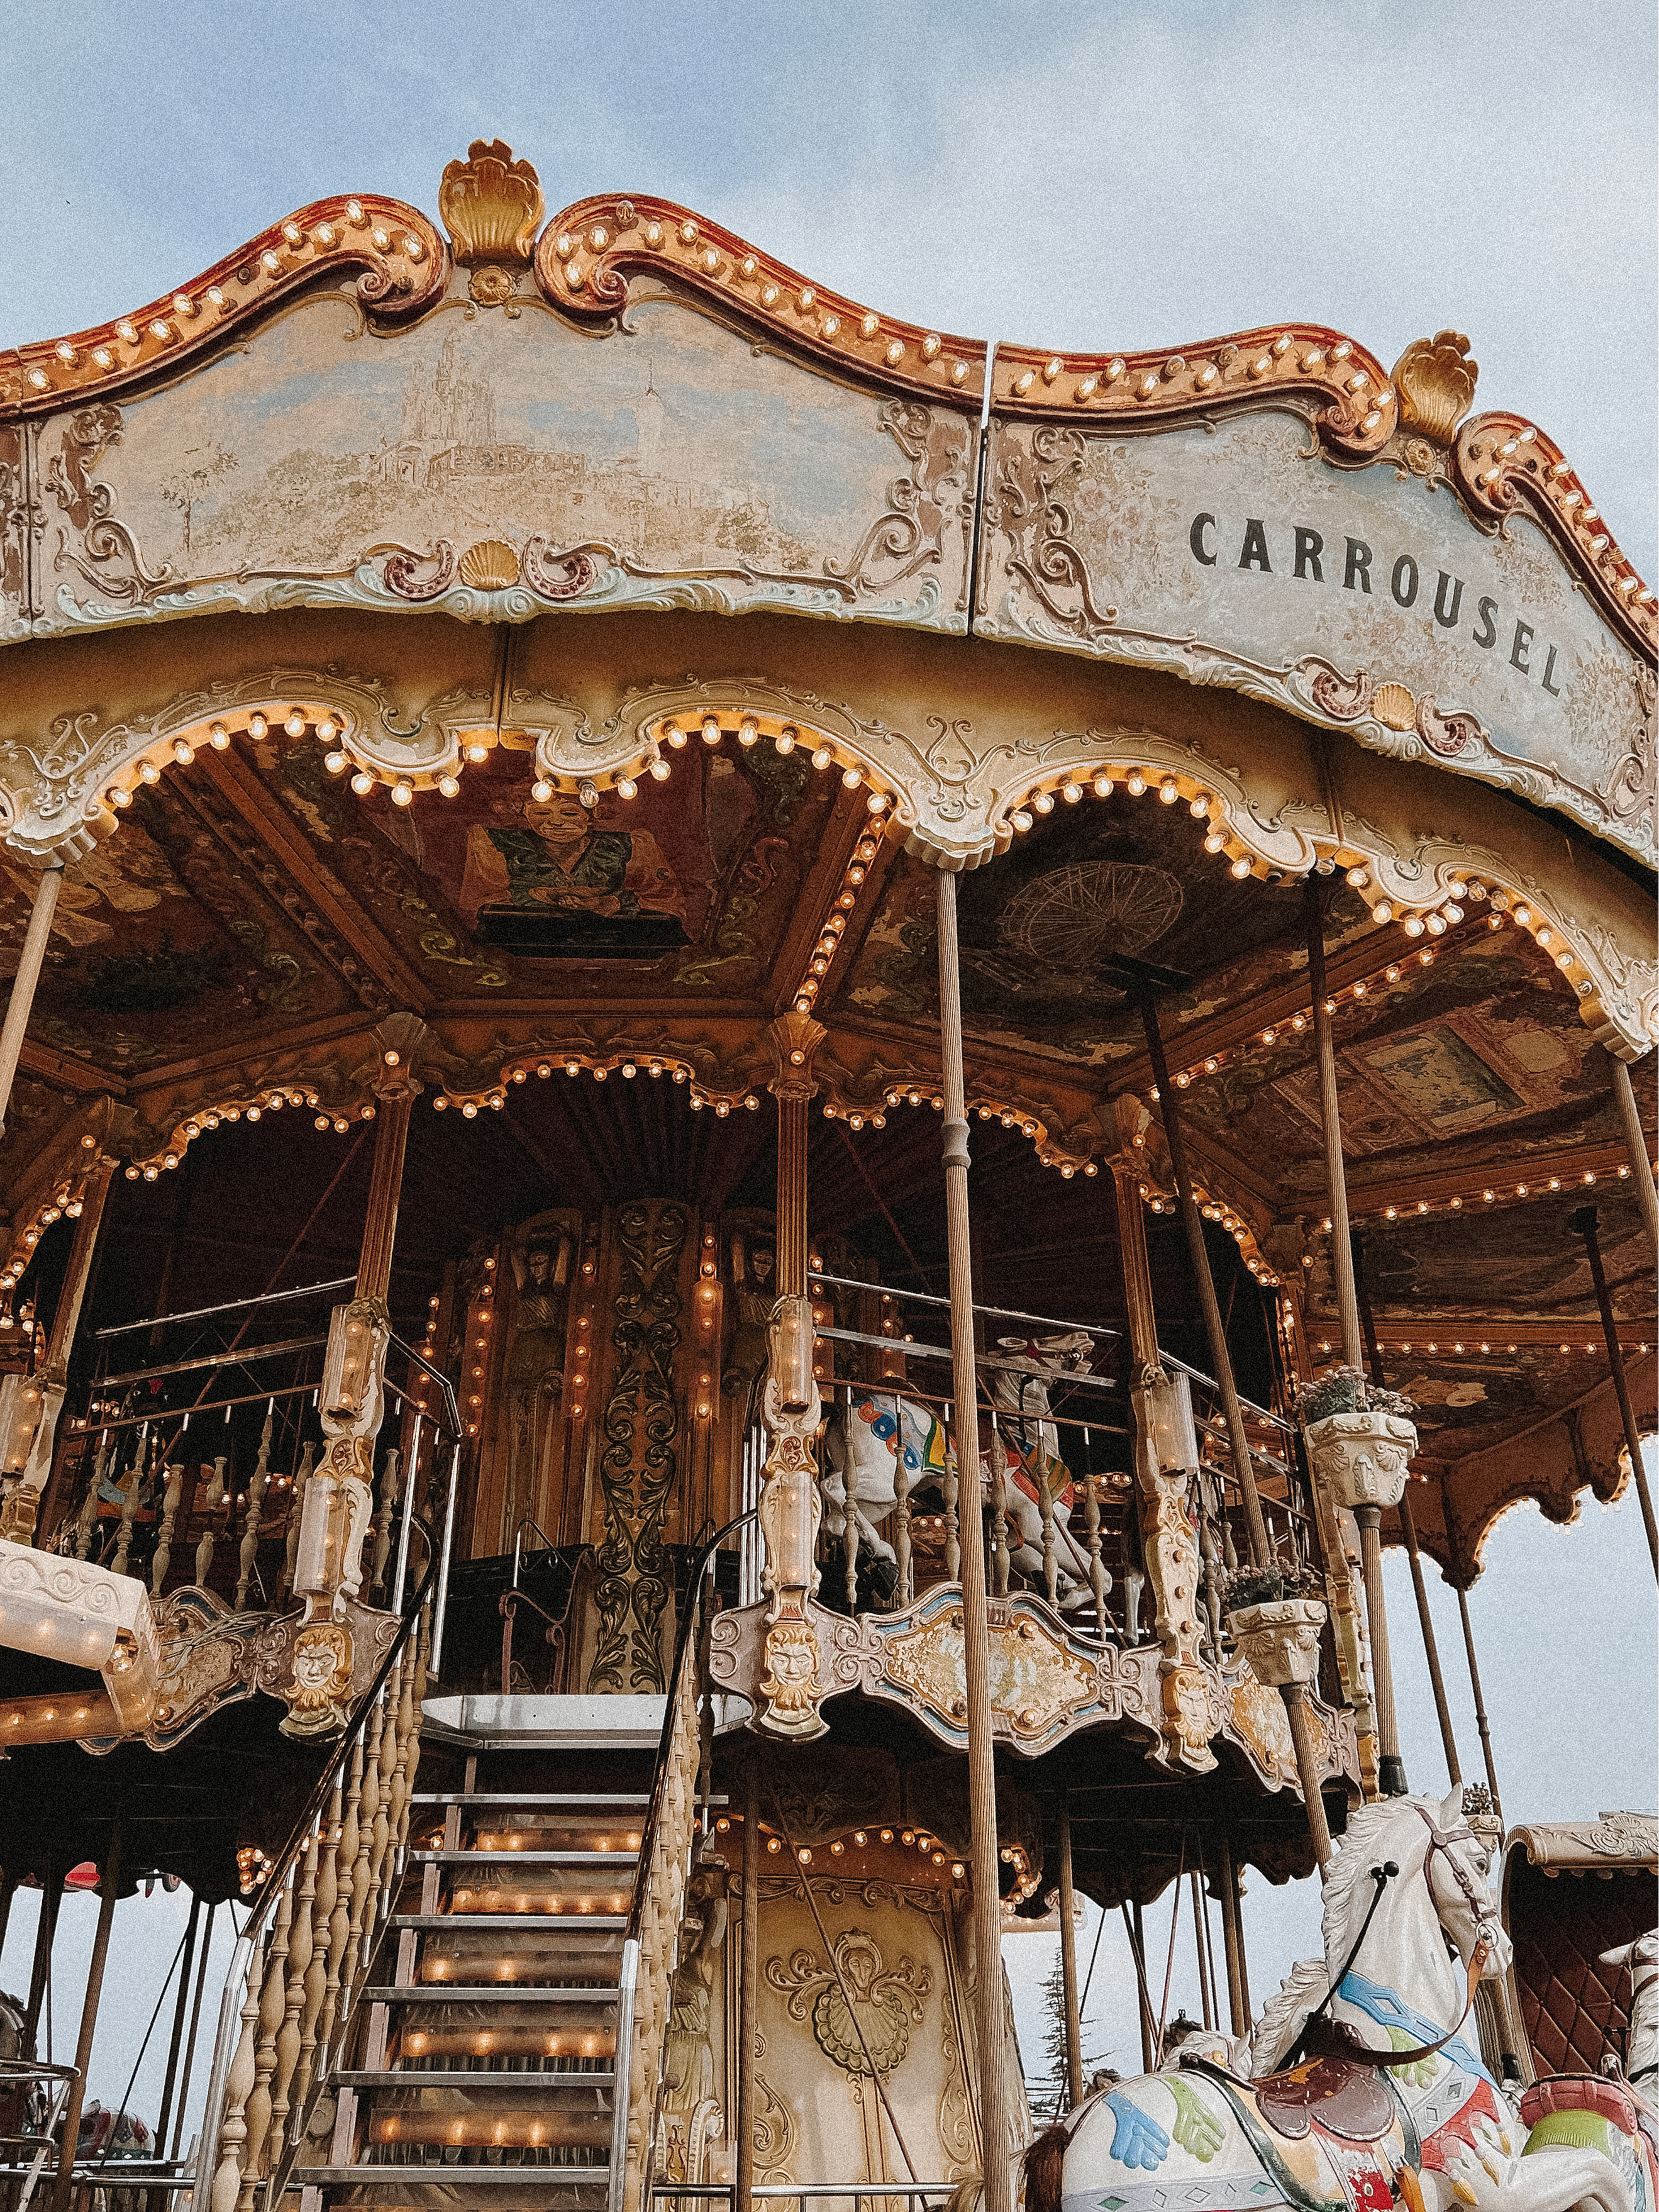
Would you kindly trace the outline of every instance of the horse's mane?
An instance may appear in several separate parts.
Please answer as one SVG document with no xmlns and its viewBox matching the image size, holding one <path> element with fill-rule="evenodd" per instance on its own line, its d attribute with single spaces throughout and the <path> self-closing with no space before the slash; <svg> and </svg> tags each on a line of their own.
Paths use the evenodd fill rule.
<svg viewBox="0 0 1659 2212">
<path fill-rule="evenodd" d="M 1272 2073 L 1291 2045 L 1308 2017 L 1324 1996 L 1328 1984 L 1327 1967 L 1322 1958 L 1298 1961 L 1264 2009 L 1251 2038 L 1249 2069 L 1252 2078 L 1260 2079 Z"/>
<path fill-rule="evenodd" d="M 1370 1900 L 1362 1893 L 1369 1884 L 1370 1869 L 1389 1846 L 1403 1860 L 1403 1850 L 1394 1835 L 1402 1800 L 1394 1799 L 1361 1808 L 1349 1814 L 1346 1832 L 1328 1864 L 1322 1891 L 1323 1924 L 1328 1936 L 1326 1957 L 1298 1962 L 1265 2008 L 1252 2036 L 1250 2069 L 1253 2077 L 1263 2078 L 1282 2060 L 1310 2013 L 1324 1996 L 1331 1978 L 1341 1966 L 1358 1927 L 1356 1912 L 1362 1917 Z"/>
</svg>

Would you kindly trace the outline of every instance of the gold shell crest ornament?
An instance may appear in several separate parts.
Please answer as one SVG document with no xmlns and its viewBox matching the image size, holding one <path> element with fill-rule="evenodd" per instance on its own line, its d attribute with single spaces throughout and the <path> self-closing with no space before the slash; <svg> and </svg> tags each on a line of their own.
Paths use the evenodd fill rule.
<svg viewBox="0 0 1659 2212">
<path fill-rule="evenodd" d="M 462 582 L 473 589 L 503 589 L 519 581 L 520 557 L 511 546 L 499 540 L 484 540 L 473 544 L 461 557 L 459 572 Z"/>
<path fill-rule="evenodd" d="M 529 262 L 546 207 L 537 172 L 528 161 L 514 160 L 511 148 L 503 141 L 473 142 L 465 161 L 453 160 L 443 171 L 439 194 L 439 212 L 452 240 L 456 258 L 463 263 L 486 260 Z"/>
<path fill-rule="evenodd" d="M 1431 339 L 1416 341 L 1407 347 L 1393 370 L 1392 380 L 1399 397 L 1401 429 L 1417 432 L 1443 446 L 1450 445 L 1458 424 L 1471 409 L 1478 376 L 1478 364 L 1468 358 L 1469 340 L 1462 334 L 1443 330 Z"/>
</svg>

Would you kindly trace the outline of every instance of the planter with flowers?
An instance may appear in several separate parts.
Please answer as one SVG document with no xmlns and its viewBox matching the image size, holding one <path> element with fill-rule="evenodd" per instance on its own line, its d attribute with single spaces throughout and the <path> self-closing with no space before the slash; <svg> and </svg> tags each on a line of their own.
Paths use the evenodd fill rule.
<svg viewBox="0 0 1659 2212">
<path fill-rule="evenodd" d="M 1387 1508 L 1398 1504 L 1418 1442 L 1417 1431 L 1409 1417 L 1415 1407 L 1409 1398 L 1370 1383 L 1357 1368 L 1342 1366 L 1300 1391 L 1297 1406 L 1312 1468 L 1342 1506 L 1352 1511 L 1364 1507 Z"/>
<path fill-rule="evenodd" d="M 1227 1622 L 1232 1638 L 1260 1685 L 1274 1690 L 1310 1682 L 1318 1670 L 1320 1633 L 1327 1616 L 1319 1578 L 1308 1569 L 1275 1567 L 1240 1571 L 1229 1579 Z"/>
</svg>

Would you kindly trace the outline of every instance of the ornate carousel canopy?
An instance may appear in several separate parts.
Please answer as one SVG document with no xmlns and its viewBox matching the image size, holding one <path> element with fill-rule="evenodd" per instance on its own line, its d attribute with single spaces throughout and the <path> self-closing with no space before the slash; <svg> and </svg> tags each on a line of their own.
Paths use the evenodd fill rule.
<svg viewBox="0 0 1659 2212">
<path fill-rule="evenodd" d="M 1196 1179 L 1266 1395 L 1339 1349 L 1309 967 L 1309 882 L 1320 897 L 1352 1206 L 1379 1361 L 1419 1405 L 1418 1530 L 1455 1581 L 1471 1580 L 1495 1515 L 1528 1496 L 1559 1520 L 1624 1484 L 1623 1442 L 1579 1212 L 1588 1204 L 1637 1403 L 1654 1395 L 1650 1268 L 1613 1062 L 1630 1063 L 1644 1127 L 1653 1122 L 1656 606 L 1559 447 L 1519 416 L 1472 413 L 1477 368 L 1455 332 L 1414 343 L 1391 369 L 1340 332 L 1289 324 L 1152 353 L 1057 356 L 927 331 L 836 295 L 688 210 L 643 198 L 590 198 L 549 222 L 530 166 L 482 143 L 444 173 L 439 222 L 372 195 L 320 201 L 117 323 L 0 355 L 0 791 L 9 875 L 0 943 L 16 966 L 42 868 L 63 872 L 3 1141 L 10 1292 L 106 1160 L 125 1244 L 210 1283 L 228 1206 L 278 1253 L 313 1204 L 312 1146 L 347 1145 L 394 1066 L 422 1088 L 410 1159 L 433 1202 L 405 1212 L 392 1296 L 418 1313 L 447 1253 L 542 1205 L 599 1206 L 618 1180 L 690 1194 L 718 1159 L 723 1204 L 764 1196 L 772 1087 L 798 1053 L 816 1088 L 812 1233 L 856 1235 L 884 1281 L 941 1289 L 933 875 L 958 870 L 963 996 L 986 1262 L 1003 1304 L 1101 1319 L 1122 1310 L 1121 1205 L 1146 1209 L 1154 1303 L 1169 1339 L 1202 1356 L 1154 1072 L 1126 960 L 1152 974 Z M 175 1170 L 222 1194 L 179 1218 Z M 261 1152 L 247 1126 L 283 1109 L 283 1140 Z"/>
</svg>

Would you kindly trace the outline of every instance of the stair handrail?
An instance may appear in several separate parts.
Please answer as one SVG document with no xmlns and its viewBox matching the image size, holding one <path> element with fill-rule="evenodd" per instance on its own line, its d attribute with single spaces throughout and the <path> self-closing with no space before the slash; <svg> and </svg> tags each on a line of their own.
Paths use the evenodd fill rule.
<svg viewBox="0 0 1659 2212">
<path fill-rule="evenodd" d="M 758 1509 L 751 1506 L 718 1529 L 698 1548 L 678 1618 L 649 1802 L 642 1827 L 619 1973 L 613 2082 L 613 2123 L 608 2184 L 608 2212 L 639 2212 L 645 2177 L 653 2155 L 658 2086 L 644 2069 L 636 2098 L 634 2059 L 636 2023 L 648 2034 L 663 2005 L 672 1965 L 666 1956 L 646 1961 L 647 1984 L 641 1990 L 640 1976 L 647 1904 L 655 1907 L 657 1923 L 677 1929 L 686 1871 L 684 1851 L 678 1850 L 659 1870 L 656 1866 L 663 1836 L 664 1808 L 671 1775 L 678 1771 L 677 1737 L 694 1718 L 709 1686 L 700 1655 L 687 1674 L 688 1655 L 699 1653 L 702 1626 L 707 1616 L 707 1570 L 726 1538 L 756 1516 Z"/>
<path fill-rule="evenodd" d="M 413 1767 L 407 1735 L 394 1732 L 408 1705 L 417 1757 L 419 1702 L 415 1679 L 424 1660 L 438 1561 L 431 1558 L 371 1682 L 343 1729 L 283 1849 L 263 1872 L 228 1974 L 195 2168 L 196 2200 L 204 2212 L 251 2212 L 275 2128 L 275 2154 L 266 2168 L 279 2189 L 304 2137 L 307 2122 L 335 2066 L 359 1990 L 367 1982 L 385 1899 L 400 1874 L 412 1796 Z M 386 1726 L 386 1692 L 418 1627 L 422 1631 L 391 1730 Z M 319 1893 L 332 1903 L 319 1935 L 315 1908 Z M 311 1969 L 321 1949 L 328 1960 L 320 1990 Z M 349 1868 L 341 1845 L 349 1832 L 356 1845 Z M 371 1750 L 367 1738 L 378 1710 L 380 1722 Z M 232 2002 L 239 1979 L 245 1992 L 240 2013 Z M 353 1792 L 344 1822 L 349 1766 Z"/>
</svg>

